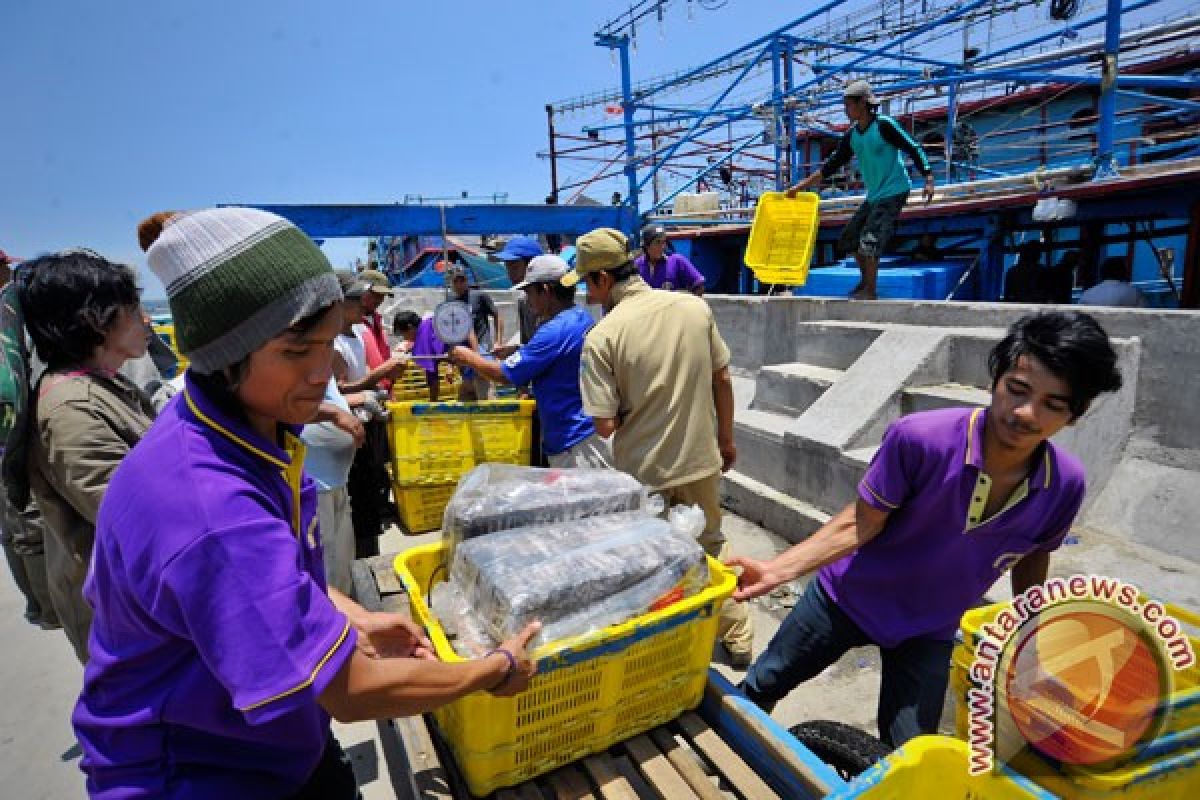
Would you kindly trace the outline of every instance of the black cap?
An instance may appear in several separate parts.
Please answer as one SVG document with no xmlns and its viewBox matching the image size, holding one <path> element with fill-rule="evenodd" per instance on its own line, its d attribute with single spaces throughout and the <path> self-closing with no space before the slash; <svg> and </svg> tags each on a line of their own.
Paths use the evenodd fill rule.
<svg viewBox="0 0 1200 800">
<path fill-rule="evenodd" d="M 665 229 L 662 225 L 654 224 L 650 224 L 642 228 L 640 234 L 640 243 L 643 248 L 658 238 L 666 239 L 666 233 Z"/>
</svg>

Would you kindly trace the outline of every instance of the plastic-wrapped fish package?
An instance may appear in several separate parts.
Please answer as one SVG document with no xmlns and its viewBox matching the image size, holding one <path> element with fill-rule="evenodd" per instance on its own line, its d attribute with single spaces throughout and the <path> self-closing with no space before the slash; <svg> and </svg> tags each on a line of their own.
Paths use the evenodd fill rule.
<svg viewBox="0 0 1200 800">
<path fill-rule="evenodd" d="M 526 564 L 555 557 L 570 549 L 591 545 L 609 538 L 637 522 L 655 519 L 642 511 L 632 511 L 577 520 L 525 527 L 471 539 L 469 548 L 459 548 L 451 558 L 449 581 L 465 588 L 469 601 L 474 602 L 478 599 L 473 593 L 478 588 L 479 564 Z M 518 534 L 514 536 L 503 535 L 509 533 Z"/>
<path fill-rule="evenodd" d="M 669 521 L 637 512 L 512 530 L 461 542 L 450 570 L 484 629 L 499 642 L 537 618 L 543 625 L 534 645 L 583 634 L 628 620 L 651 609 L 668 605 L 705 588 L 709 578 L 704 552 L 696 540 L 705 523 L 699 508 L 673 509 Z"/>
<path fill-rule="evenodd" d="M 431 610 L 441 623 L 444 633 L 458 654 L 465 658 L 479 658 L 495 647 L 497 643 L 483 627 L 478 617 L 469 606 L 464 593 L 458 584 L 453 581 L 444 581 L 434 585 L 430 593 L 429 606 Z"/>
<path fill-rule="evenodd" d="M 484 464 L 468 472 L 460 481 L 444 513 L 443 534 L 451 556 L 459 542 L 484 534 L 538 524 L 552 523 L 647 508 L 652 514 L 661 512 L 661 500 L 655 497 L 652 503 L 648 490 L 630 475 L 615 470 L 578 468 L 568 469 L 549 469 L 500 464 Z"/>
</svg>

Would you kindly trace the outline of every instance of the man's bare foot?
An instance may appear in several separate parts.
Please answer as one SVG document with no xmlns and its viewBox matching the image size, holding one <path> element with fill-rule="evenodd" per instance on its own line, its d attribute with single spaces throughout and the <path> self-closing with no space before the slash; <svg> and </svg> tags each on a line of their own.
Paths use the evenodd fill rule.
<svg viewBox="0 0 1200 800">
<path fill-rule="evenodd" d="M 873 290 L 869 290 L 860 287 L 849 295 L 850 299 L 863 300 L 873 300 L 877 299 L 877 292 Z"/>
</svg>

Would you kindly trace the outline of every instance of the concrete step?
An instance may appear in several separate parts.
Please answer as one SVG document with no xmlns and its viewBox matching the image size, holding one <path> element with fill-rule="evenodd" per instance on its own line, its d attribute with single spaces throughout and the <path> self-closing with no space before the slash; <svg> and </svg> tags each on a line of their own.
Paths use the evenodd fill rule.
<svg viewBox="0 0 1200 800">
<path fill-rule="evenodd" d="M 842 453 L 841 460 L 852 467 L 865 471 L 878 449 L 878 446 L 871 446 L 851 450 L 847 450 Z"/>
<path fill-rule="evenodd" d="M 950 346 L 947 381 L 961 385 L 982 388 L 990 387 L 991 381 L 988 371 L 988 356 L 996 344 L 1004 335 L 1004 329 L 978 328 L 952 335 Z"/>
<path fill-rule="evenodd" d="M 987 407 L 990 403 L 991 397 L 989 392 L 983 389 L 957 383 L 947 383 L 936 385 L 905 388 L 901 403 L 901 410 L 903 414 L 954 407 Z"/>
<path fill-rule="evenodd" d="M 753 480 L 798 503 L 829 513 L 841 508 L 855 496 L 857 485 L 878 448 L 873 446 L 842 452 L 832 452 L 819 443 L 793 437 L 785 440 L 784 431 L 789 419 L 779 414 L 751 410 L 739 412 L 735 422 L 735 434 L 738 451 L 737 470 L 743 477 Z"/>
<path fill-rule="evenodd" d="M 737 515 L 754 522 L 781 536 L 791 543 L 796 543 L 808 537 L 829 520 L 830 515 L 811 505 L 791 497 L 734 469 L 725 474 L 722 483 L 722 505 Z"/>
<path fill-rule="evenodd" d="M 861 324 L 832 321 L 804 323 L 798 326 L 794 335 L 792 361 L 837 370 L 845 370 L 863 354 L 883 331 L 881 327 Z"/>
<path fill-rule="evenodd" d="M 736 411 L 734 428 L 736 445 L 738 450 L 737 469 L 745 475 L 779 489 L 784 485 L 780 482 L 786 477 L 787 455 L 784 445 L 784 431 L 790 421 L 789 417 L 777 413 L 752 409 L 744 409 Z"/>
<path fill-rule="evenodd" d="M 763 367 L 758 373 L 753 408 L 793 416 L 799 416 L 844 374 L 843 370 L 802 363 L 791 363 Z"/>
</svg>

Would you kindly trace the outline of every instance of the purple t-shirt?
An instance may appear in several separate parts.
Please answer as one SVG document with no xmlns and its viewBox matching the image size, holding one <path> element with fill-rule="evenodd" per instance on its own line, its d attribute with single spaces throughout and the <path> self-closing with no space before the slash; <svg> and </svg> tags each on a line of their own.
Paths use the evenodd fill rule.
<svg viewBox="0 0 1200 800">
<path fill-rule="evenodd" d="M 982 409 L 948 409 L 907 415 L 892 424 L 858 488 L 858 496 L 871 507 L 891 513 L 881 533 L 857 551 L 819 570 L 819 579 L 832 600 L 878 645 L 891 648 L 912 637 L 952 640 L 961 617 L 1016 560 L 1035 550 L 1051 551 L 1059 547 L 1080 508 L 1085 492 L 1084 468 L 1075 457 L 1047 441 L 1027 482 L 1027 496 L 1008 508 L 976 524 L 968 516 L 983 463 L 983 429 L 988 412 Z"/>
<path fill-rule="evenodd" d="M 686 257 L 677 253 L 671 253 L 666 257 L 665 262 L 657 262 L 652 270 L 645 254 L 634 260 L 642 278 L 654 289 L 675 290 L 691 290 L 705 282 L 705 278 Z"/>
<path fill-rule="evenodd" d="M 421 358 L 417 356 L 435 356 L 445 354 L 446 350 L 444 343 L 437 335 L 432 316 L 422 320 L 418 326 L 412 349 L 413 362 L 427 373 L 437 372 L 437 361 L 429 358 Z"/>
<path fill-rule="evenodd" d="M 326 595 L 314 483 L 302 471 L 302 446 L 290 430 L 287 449 L 262 439 L 249 425 L 222 412 L 188 378 L 185 391 L 176 396 L 114 474 L 98 513 L 93 559 L 83 594 L 95 610 L 83 687 L 72 720 L 82 751 L 88 791 L 92 798 L 140 798 L 283 797 L 298 791 L 317 766 L 330 734 L 329 719 L 316 700 L 353 652 L 356 633 Z"/>
</svg>

